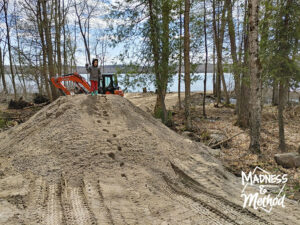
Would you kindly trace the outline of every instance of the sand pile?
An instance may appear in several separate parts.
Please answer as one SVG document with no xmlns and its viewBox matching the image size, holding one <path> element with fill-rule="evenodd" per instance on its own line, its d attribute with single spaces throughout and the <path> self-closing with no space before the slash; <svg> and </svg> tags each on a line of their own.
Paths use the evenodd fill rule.
<svg viewBox="0 0 300 225">
<path fill-rule="evenodd" d="M 79 95 L 60 98 L 40 111 L 25 123 L 0 134 L 0 213 L 0 224 L 267 224 L 269 220 L 274 223 L 282 221 L 288 224 L 296 224 L 295 221 L 300 221 L 299 208 L 292 202 L 285 209 L 274 209 L 271 214 L 261 213 L 257 211 L 242 209 L 240 196 L 241 188 L 239 179 L 224 170 L 221 164 L 209 154 L 210 149 L 201 144 L 185 139 L 163 125 L 149 114 L 136 107 L 127 100 L 118 96 L 94 96 Z"/>
</svg>

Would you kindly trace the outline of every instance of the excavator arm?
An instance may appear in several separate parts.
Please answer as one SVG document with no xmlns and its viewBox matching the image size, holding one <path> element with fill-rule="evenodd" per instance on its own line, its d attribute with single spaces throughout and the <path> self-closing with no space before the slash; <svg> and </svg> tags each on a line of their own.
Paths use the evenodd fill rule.
<svg viewBox="0 0 300 225">
<path fill-rule="evenodd" d="M 76 72 L 72 73 L 74 74 L 69 74 L 58 77 L 57 78 L 53 77 L 52 76 L 51 81 L 55 87 L 59 89 L 65 93 L 63 94 L 70 95 L 71 95 L 71 93 L 62 83 L 62 81 L 71 81 L 75 83 L 79 88 L 85 92 L 91 92 L 91 88 L 87 81 Z M 81 87 L 83 87 L 87 90 L 85 90 Z"/>
</svg>

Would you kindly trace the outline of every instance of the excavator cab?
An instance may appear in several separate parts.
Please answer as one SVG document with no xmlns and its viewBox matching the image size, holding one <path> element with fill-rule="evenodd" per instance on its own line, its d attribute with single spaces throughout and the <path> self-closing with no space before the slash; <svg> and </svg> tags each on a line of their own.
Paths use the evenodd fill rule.
<svg viewBox="0 0 300 225">
<path fill-rule="evenodd" d="M 124 96 L 124 94 L 123 92 L 118 85 L 116 78 L 115 78 L 114 74 L 102 74 L 102 80 L 99 79 L 98 82 L 98 92 L 101 94 L 115 94 L 119 95 Z"/>
</svg>

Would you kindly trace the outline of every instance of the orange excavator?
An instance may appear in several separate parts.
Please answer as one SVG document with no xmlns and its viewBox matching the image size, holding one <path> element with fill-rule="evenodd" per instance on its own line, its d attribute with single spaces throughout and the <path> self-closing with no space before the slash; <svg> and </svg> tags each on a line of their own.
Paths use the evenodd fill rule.
<svg viewBox="0 0 300 225">
<path fill-rule="evenodd" d="M 59 77 L 53 77 L 52 76 L 51 81 L 55 87 L 59 89 L 64 95 L 69 95 L 73 94 L 86 93 L 86 94 L 91 92 L 91 88 L 87 81 L 81 76 L 76 72 L 72 73 L 74 74 L 69 74 L 63 75 Z M 112 94 L 119 95 L 123 97 L 124 95 L 123 91 L 118 87 L 117 82 L 114 81 L 114 74 L 104 74 L 102 75 L 103 79 L 102 80 L 98 80 L 98 92 L 101 94 Z M 75 83 L 75 87 L 74 92 L 71 92 L 62 82 L 65 81 L 71 81 Z"/>
</svg>

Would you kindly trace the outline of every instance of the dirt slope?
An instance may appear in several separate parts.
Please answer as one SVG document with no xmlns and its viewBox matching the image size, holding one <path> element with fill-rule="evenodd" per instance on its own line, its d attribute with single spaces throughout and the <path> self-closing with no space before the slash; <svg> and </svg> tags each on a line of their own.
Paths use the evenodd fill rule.
<svg viewBox="0 0 300 225">
<path fill-rule="evenodd" d="M 270 214 L 253 210 L 242 209 L 240 180 L 224 170 L 221 164 L 209 154 L 210 149 L 201 144 L 183 138 L 125 99 L 118 96 L 93 96 L 79 95 L 62 97 L 40 111 L 26 122 L 0 134 L 0 224 L 50 224 L 144 224 L 298 224 L 300 220 L 299 206 L 290 201 L 286 201 L 286 209 L 274 208 Z"/>
</svg>

